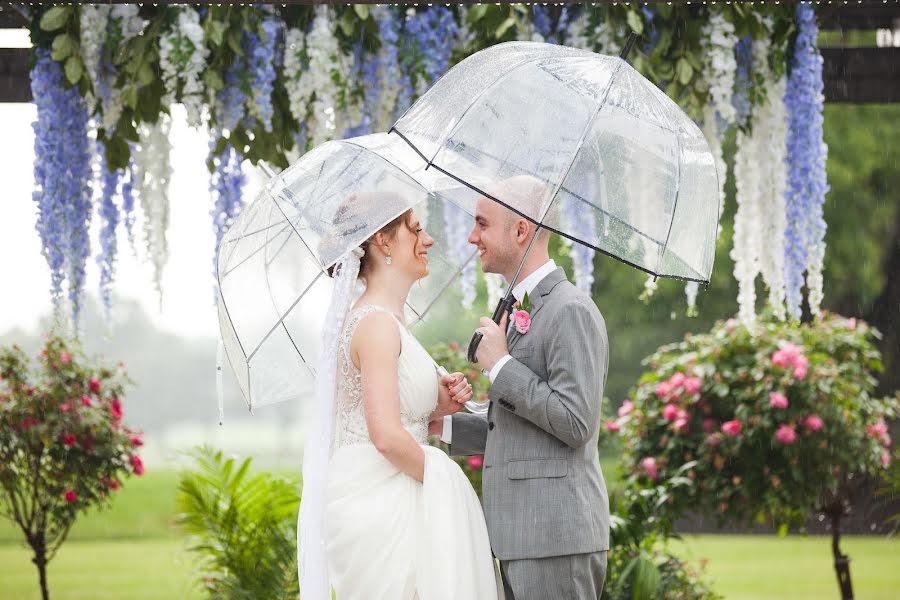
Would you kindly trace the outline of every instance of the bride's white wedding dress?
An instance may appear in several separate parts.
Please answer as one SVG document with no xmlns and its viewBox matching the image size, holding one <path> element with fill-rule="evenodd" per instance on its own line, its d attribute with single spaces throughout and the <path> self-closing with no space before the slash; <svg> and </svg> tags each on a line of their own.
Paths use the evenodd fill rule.
<svg viewBox="0 0 900 600">
<path fill-rule="evenodd" d="M 335 425 L 326 492 L 326 544 L 329 575 L 338 600 L 474 600 L 498 598 L 494 567 L 481 505 L 465 474 L 444 452 L 426 444 L 428 418 L 437 403 L 438 385 L 433 362 L 426 351 L 398 320 L 402 347 L 398 365 L 401 423 L 425 451 L 424 483 L 420 483 L 398 469 L 378 452 L 369 438 L 365 416 L 360 373 L 349 357 L 350 340 L 361 319 L 375 311 L 389 312 L 372 304 L 349 311 L 338 347 L 338 363 Z"/>
</svg>

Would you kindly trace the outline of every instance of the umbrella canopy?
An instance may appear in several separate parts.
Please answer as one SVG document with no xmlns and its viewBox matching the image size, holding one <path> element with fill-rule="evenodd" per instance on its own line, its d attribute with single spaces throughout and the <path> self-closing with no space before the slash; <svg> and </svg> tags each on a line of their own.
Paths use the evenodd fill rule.
<svg viewBox="0 0 900 600">
<path fill-rule="evenodd" d="M 443 200 L 440 189 L 458 185 L 439 174 L 422 172 L 424 164 L 402 141 L 386 133 L 321 144 L 279 175 L 275 176 L 223 237 L 217 254 L 218 313 L 224 349 L 249 408 L 299 398 L 311 391 L 321 344 L 323 319 L 332 295 L 333 282 L 327 272 L 338 260 L 400 214 L 411 208 L 436 242 L 429 252 L 429 275 L 413 287 L 406 306 L 408 323 L 421 322 L 429 308 L 475 255 L 475 248 L 463 248 L 447 239 L 449 228 L 443 225 L 451 219 L 468 218 L 458 205 Z"/>
<path fill-rule="evenodd" d="M 471 203 L 480 196 L 487 196 L 548 229 L 654 275 L 708 283 L 712 270 L 719 212 L 718 186 L 713 157 L 699 128 L 671 99 L 637 72 L 625 60 L 558 45 L 510 41 L 473 54 L 451 69 L 398 120 L 391 131 L 404 139 L 430 169 L 438 171 L 468 187 L 467 195 L 452 194 L 453 200 L 471 212 Z M 532 193 L 521 195 L 523 183 Z"/>
</svg>

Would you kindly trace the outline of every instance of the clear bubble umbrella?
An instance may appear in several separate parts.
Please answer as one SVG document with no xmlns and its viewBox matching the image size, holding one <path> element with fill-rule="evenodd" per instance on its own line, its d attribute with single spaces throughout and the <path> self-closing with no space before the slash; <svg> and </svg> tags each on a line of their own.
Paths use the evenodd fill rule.
<svg viewBox="0 0 900 600">
<path fill-rule="evenodd" d="M 279 175 L 274 176 L 224 236 L 217 255 L 218 313 L 224 350 L 249 408 L 300 398 L 312 391 L 324 320 L 334 285 L 327 272 L 339 259 L 401 213 L 412 208 L 436 242 L 429 252 L 429 275 L 413 287 L 406 306 L 408 324 L 422 323 L 431 307 L 475 254 L 474 248 L 462 250 L 448 239 L 446 221 L 462 216 L 463 208 L 442 198 L 442 189 L 460 185 L 437 172 L 425 172 L 422 161 L 395 136 L 379 134 L 321 144 Z"/>
<path fill-rule="evenodd" d="M 435 83 L 396 123 L 390 132 L 402 138 L 428 167 L 462 184 L 466 194 L 452 194 L 452 200 L 469 212 L 479 196 L 489 197 L 543 227 L 655 276 L 708 283 L 712 270 L 719 212 L 718 186 L 713 157 L 699 127 L 667 96 L 622 59 L 552 44 L 512 42 L 490 47 L 466 58 Z M 508 306 L 498 306 L 496 321 Z M 512 303 L 511 283 L 505 303 Z"/>
</svg>

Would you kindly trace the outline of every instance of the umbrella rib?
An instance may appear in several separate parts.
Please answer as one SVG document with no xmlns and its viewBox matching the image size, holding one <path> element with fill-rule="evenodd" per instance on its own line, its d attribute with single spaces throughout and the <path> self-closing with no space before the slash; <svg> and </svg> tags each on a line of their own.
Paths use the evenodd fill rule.
<svg viewBox="0 0 900 600">
<path fill-rule="evenodd" d="M 586 138 L 595 120 L 606 104 L 607 98 L 624 61 L 620 61 L 611 76 L 605 93 L 597 108 L 592 115 L 586 124 L 578 141 L 569 164 L 552 193 L 548 205 L 540 219 L 542 226 L 551 206 L 554 204 L 557 194 L 568 176 L 577 159 Z"/>
<path fill-rule="evenodd" d="M 244 233 L 239 237 L 223 241 L 223 244 L 231 244 L 253 235 L 264 232 L 285 222 L 283 221 L 271 224 L 267 226 L 250 232 Z"/>
<path fill-rule="evenodd" d="M 259 342 L 247 358 L 248 363 L 259 350 L 260 348 L 274 332 L 279 326 L 283 326 L 283 321 L 297 305 L 323 274 L 321 270 L 312 281 L 298 296 L 295 300 L 279 318 L 275 324 Z"/>
<path fill-rule="evenodd" d="M 265 245 L 262 245 L 259 247 L 235 265 L 222 274 L 222 277 L 225 277 L 231 273 L 252 258 L 266 247 Z M 288 225 L 284 225 L 282 229 L 275 235 L 279 235 L 288 229 Z"/>
<path fill-rule="evenodd" d="M 681 166 L 682 152 L 681 137 L 676 133 L 676 139 L 678 147 L 678 162 L 677 160 L 678 170 L 675 180 L 676 184 L 675 197 L 673 205 L 672 214 L 666 237 L 665 244 L 661 247 L 656 270 L 660 271 L 662 266 L 663 260 L 666 253 L 676 214 L 680 191 Z"/>
<path fill-rule="evenodd" d="M 441 297 L 444 293 L 456 279 L 466 266 L 474 260 L 477 254 L 473 251 L 470 256 L 458 269 L 456 275 L 450 278 L 438 292 L 438 293 L 434 295 L 434 299 L 423 309 L 422 313 L 423 315 L 427 313 Z M 410 306 L 410 308 L 419 318 L 413 325 L 424 318 Z"/>
</svg>

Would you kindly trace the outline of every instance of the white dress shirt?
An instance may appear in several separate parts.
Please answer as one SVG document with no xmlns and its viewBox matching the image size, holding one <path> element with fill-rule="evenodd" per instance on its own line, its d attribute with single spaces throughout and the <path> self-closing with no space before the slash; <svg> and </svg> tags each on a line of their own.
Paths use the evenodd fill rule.
<svg viewBox="0 0 900 600">
<path fill-rule="evenodd" d="M 522 302 L 526 293 L 531 296 L 534 290 L 540 282 L 557 268 L 555 261 L 551 259 L 534 271 L 514 287 L 512 293 L 517 302 Z M 450 444 L 452 439 L 452 416 L 445 416 L 443 419 L 442 433 L 440 437 L 441 441 Z M 512 358 L 508 353 L 497 361 L 488 374 L 490 382 L 493 383 L 505 364 Z M 509 328 L 512 325 L 511 320 L 507 324 Z"/>
</svg>

